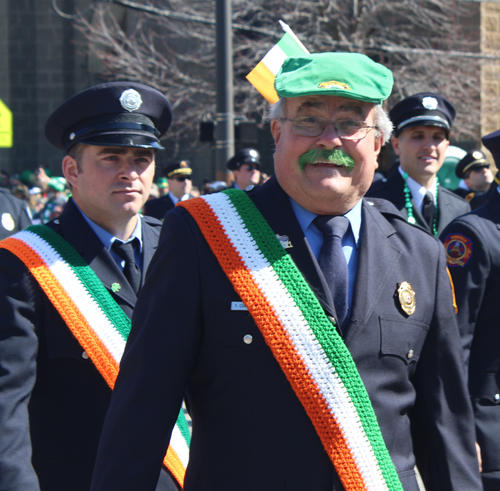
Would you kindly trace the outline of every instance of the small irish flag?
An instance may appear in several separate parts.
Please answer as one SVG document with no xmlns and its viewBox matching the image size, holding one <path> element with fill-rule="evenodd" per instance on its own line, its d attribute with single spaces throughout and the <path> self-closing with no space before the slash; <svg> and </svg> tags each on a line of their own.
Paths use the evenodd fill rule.
<svg viewBox="0 0 500 491">
<path fill-rule="evenodd" d="M 246 77 L 249 81 L 263 96 L 270 104 L 276 103 L 279 98 L 275 90 L 274 85 L 275 78 L 285 59 L 291 56 L 299 56 L 305 54 L 309 54 L 309 52 L 304 46 L 293 32 L 289 26 L 280 20 L 279 22 L 285 33 L 278 43 L 271 49 L 251 72 Z"/>
</svg>

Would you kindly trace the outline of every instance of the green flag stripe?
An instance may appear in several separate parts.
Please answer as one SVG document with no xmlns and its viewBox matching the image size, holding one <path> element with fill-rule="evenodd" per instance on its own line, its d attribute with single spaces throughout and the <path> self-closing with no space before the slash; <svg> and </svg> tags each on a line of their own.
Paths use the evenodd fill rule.
<svg viewBox="0 0 500 491">
<path fill-rule="evenodd" d="M 300 45 L 294 38 L 291 34 L 285 32 L 285 34 L 276 45 L 285 53 L 287 57 L 304 55 L 305 53 Z"/>
</svg>

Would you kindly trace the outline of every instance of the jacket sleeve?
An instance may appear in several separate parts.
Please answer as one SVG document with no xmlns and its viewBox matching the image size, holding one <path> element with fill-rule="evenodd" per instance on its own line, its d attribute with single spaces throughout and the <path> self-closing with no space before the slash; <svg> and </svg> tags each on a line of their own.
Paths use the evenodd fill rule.
<svg viewBox="0 0 500 491">
<path fill-rule="evenodd" d="M 170 436 L 178 415 L 188 380 L 196 359 L 201 341 L 200 268 L 197 245 L 190 227 L 196 227 L 185 211 L 176 209 L 166 214 L 158 249 L 149 267 L 147 280 L 140 294 L 133 314 L 132 329 L 123 358 L 102 433 L 91 489 L 95 491 L 146 491 L 154 489 L 169 442 Z"/>
<path fill-rule="evenodd" d="M 436 285 L 435 309 L 432 320 L 415 375 L 414 383 L 416 387 L 417 397 L 411 416 L 414 447 L 418 468 L 421 474 L 427 491 L 482 490 L 475 447 L 475 436 L 473 415 L 466 385 L 463 357 L 453 304 L 450 280 L 446 270 L 446 263 L 444 249 L 440 246 Z"/>
<path fill-rule="evenodd" d="M 451 223 L 442 234 L 441 239 L 445 243 L 454 236 L 462 236 L 465 256 L 462 261 L 454 261 L 453 265 L 449 263 L 449 270 L 452 278 L 457 307 L 457 320 L 464 352 L 465 366 L 468 367 L 471 347 L 479 311 L 483 302 L 488 276 L 491 269 L 491 259 L 481 233 L 469 223 L 458 220 Z"/>
<path fill-rule="evenodd" d="M 0 421 L 0 490 L 5 491 L 35 491 L 39 489 L 38 480 L 31 463 L 31 446 L 29 426 L 28 405 L 35 380 L 38 343 L 36 332 L 36 303 L 35 282 L 23 264 L 8 251 L 0 249 Z"/>
</svg>

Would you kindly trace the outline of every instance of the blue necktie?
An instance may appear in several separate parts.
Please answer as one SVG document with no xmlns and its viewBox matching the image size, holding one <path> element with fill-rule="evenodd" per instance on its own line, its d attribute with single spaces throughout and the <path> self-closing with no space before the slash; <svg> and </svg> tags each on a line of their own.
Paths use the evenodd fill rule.
<svg viewBox="0 0 500 491">
<path fill-rule="evenodd" d="M 314 219 L 315 226 L 323 233 L 324 241 L 319 256 L 319 265 L 327 282 L 331 292 L 337 314 L 339 327 L 342 327 L 347 317 L 348 307 L 348 269 L 346 260 L 342 248 L 342 239 L 349 226 L 349 220 L 343 216 L 319 216 Z"/>
</svg>

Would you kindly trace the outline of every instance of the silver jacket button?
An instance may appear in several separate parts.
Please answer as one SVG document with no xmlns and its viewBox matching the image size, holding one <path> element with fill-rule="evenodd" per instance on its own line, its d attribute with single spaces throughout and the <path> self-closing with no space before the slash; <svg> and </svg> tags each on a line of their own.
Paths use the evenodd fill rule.
<svg viewBox="0 0 500 491">
<path fill-rule="evenodd" d="M 84 351 L 82 353 L 82 358 L 87 359 L 89 359 L 89 355 Z"/>
<path fill-rule="evenodd" d="M 409 359 L 413 358 L 414 354 L 414 351 L 411 349 L 410 349 L 407 355 L 408 360 Z"/>
<path fill-rule="evenodd" d="M 244 336 L 243 340 L 245 344 L 251 344 L 253 340 L 253 339 L 252 335 L 248 335 L 248 334 Z"/>
</svg>

